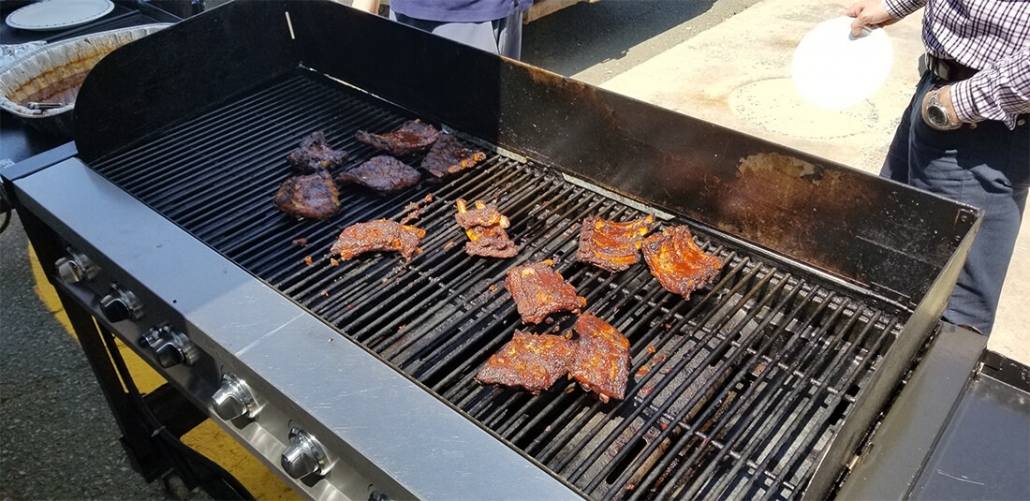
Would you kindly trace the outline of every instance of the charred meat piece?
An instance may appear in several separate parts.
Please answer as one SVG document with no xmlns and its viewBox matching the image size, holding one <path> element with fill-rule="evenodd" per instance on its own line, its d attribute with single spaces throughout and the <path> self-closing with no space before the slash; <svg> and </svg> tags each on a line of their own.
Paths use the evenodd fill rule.
<svg viewBox="0 0 1030 501">
<path fill-rule="evenodd" d="M 649 215 L 644 218 L 623 222 L 616 222 L 596 217 L 588 217 L 581 224 L 578 248 L 576 256 L 577 260 L 593 264 L 608 271 L 616 272 L 623 271 L 640 261 L 640 253 L 643 237 L 649 232 L 654 221 L 653 216 Z"/>
<path fill-rule="evenodd" d="M 294 169 L 301 173 L 308 174 L 324 170 L 329 170 L 343 165 L 349 154 L 345 151 L 332 149 L 328 144 L 322 132 L 318 131 L 312 133 L 301 142 L 300 146 L 287 156 L 288 161 Z"/>
<path fill-rule="evenodd" d="M 437 177 L 442 177 L 460 172 L 473 167 L 478 163 L 486 159 L 485 153 L 466 147 L 457 139 L 450 135 L 445 134 L 440 136 L 422 162 L 421 167 Z"/>
<path fill-rule="evenodd" d="M 714 281 L 723 266 L 722 260 L 717 257 L 706 254 L 697 247 L 688 228 L 684 225 L 665 229 L 662 233 L 651 236 L 645 239 L 642 245 L 642 252 L 652 274 L 666 290 L 680 295 L 689 300 L 691 293 Z"/>
<path fill-rule="evenodd" d="M 573 328 L 578 335 L 575 358 L 569 369 L 570 376 L 576 380 L 584 390 L 596 392 L 600 400 L 607 403 L 610 398 L 623 400 L 629 375 L 630 364 L 629 341 L 619 331 L 603 320 L 587 312 L 579 316 Z"/>
<path fill-rule="evenodd" d="M 550 314 L 560 311 L 570 311 L 577 314 L 586 303 L 585 297 L 577 296 L 575 287 L 565 281 L 561 275 L 552 269 L 552 261 L 547 260 L 533 264 L 518 266 L 508 272 L 504 285 L 510 292 L 524 322 L 538 324 Z"/>
<path fill-rule="evenodd" d="M 564 337 L 546 334 L 536 335 L 516 331 L 513 338 L 491 357 L 476 375 L 476 381 L 482 384 L 496 384 L 513 387 L 522 387 L 535 395 L 547 389 L 568 372 L 568 365 L 573 359 L 574 342 Z"/>
<path fill-rule="evenodd" d="M 332 253 L 340 256 L 342 260 L 348 260 L 362 253 L 374 251 L 399 251 L 409 262 L 413 254 L 422 251 L 418 246 L 421 240 L 425 235 L 425 231 L 412 226 L 402 225 L 396 222 L 382 219 L 364 223 L 358 223 L 344 229 L 330 249 Z"/>
<path fill-rule="evenodd" d="M 317 219 L 327 218 L 336 214 L 340 208 L 339 192 L 333 179 L 326 171 L 320 171 L 313 174 L 294 176 L 285 180 L 275 194 L 273 203 L 279 210 L 300 218 Z"/>
<path fill-rule="evenodd" d="M 510 225 L 508 218 L 499 212 L 495 206 L 476 201 L 474 210 L 467 210 L 466 200 L 458 199 L 456 203 L 458 211 L 455 217 L 458 224 L 465 229 L 469 239 L 465 247 L 466 254 L 488 257 L 509 258 L 518 254 L 518 248 L 510 239 L 505 229 Z"/>
<path fill-rule="evenodd" d="M 416 184 L 421 179 L 421 174 L 415 169 L 391 156 L 381 155 L 372 158 L 358 166 L 336 177 L 336 181 L 341 184 L 358 184 L 368 187 L 380 194 L 384 194 L 402 190 Z"/>
<path fill-rule="evenodd" d="M 403 156 L 426 151 L 437 141 L 440 131 L 430 124 L 425 124 L 418 120 L 407 121 L 396 131 L 380 135 L 361 130 L 356 133 L 355 140 L 367 144 L 395 156 Z"/>
</svg>

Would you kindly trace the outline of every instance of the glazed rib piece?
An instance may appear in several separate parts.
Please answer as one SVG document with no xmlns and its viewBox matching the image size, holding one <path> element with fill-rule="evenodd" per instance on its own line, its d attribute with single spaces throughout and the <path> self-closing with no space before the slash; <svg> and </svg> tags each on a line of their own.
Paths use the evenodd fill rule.
<svg viewBox="0 0 1030 501">
<path fill-rule="evenodd" d="M 422 162 L 421 167 L 437 177 L 442 177 L 460 172 L 473 167 L 486 158 L 485 153 L 466 147 L 457 139 L 450 135 L 442 134 L 436 141 Z"/>
<path fill-rule="evenodd" d="M 640 253 L 643 237 L 649 232 L 654 221 L 653 216 L 649 215 L 644 218 L 623 222 L 617 222 L 595 217 L 587 217 L 581 224 L 578 248 L 576 256 L 578 261 L 590 263 L 603 269 L 614 272 L 623 271 L 640 261 Z"/>
<path fill-rule="evenodd" d="M 287 160 L 296 171 L 305 174 L 309 174 L 342 166 L 349 154 L 342 150 L 335 150 L 330 147 L 321 131 L 317 131 L 312 133 L 301 142 L 300 146 L 287 156 Z"/>
<path fill-rule="evenodd" d="M 691 293 L 714 281 L 723 266 L 722 260 L 717 257 L 706 254 L 697 247 L 688 228 L 684 225 L 665 229 L 662 233 L 650 236 L 643 241 L 642 252 L 652 274 L 666 290 L 680 295 L 689 300 Z"/>
<path fill-rule="evenodd" d="M 368 187 L 380 194 L 385 194 L 401 190 L 417 184 L 422 175 L 415 169 L 391 156 L 381 155 L 372 158 L 355 168 L 343 173 L 336 177 L 336 181 L 341 184 L 358 184 Z"/>
<path fill-rule="evenodd" d="M 404 123 L 398 130 L 380 135 L 361 130 L 357 131 L 355 139 L 360 142 L 367 144 L 395 156 L 403 156 L 426 151 L 437 141 L 440 131 L 430 124 L 425 124 L 418 120 L 412 120 Z"/>
<path fill-rule="evenodd" d="M 465 247 L 466 254 L 488 257 L 509 258 L 518 254 L 518 248 L 510 239 L 505 229 L 511 224 L 508 218 L 499 212 L 495 206 L 477 201 L 473 210 L 467 210 L 466 200 L 458 199 L 456 203 L 458 211 L 455 217 L 458 225 L 465 229 L 469 239 Z"/>
<path fill-rule="evenodd" d="M 344 229 L 330 249 L 331 253 L 339 255 L 342 260 L 348 260 L 362 253 L 374 251 L 399 251 L 408 262 L 415 253 L 422 252 L 418 246 L 421 240 L 425 235 L 425 231 L 412 226 L 402 225 L 396 222 L 383 219 L 364 223 L 358 223 Z"/>
<path fill-rule="evenodd" d="M 488 360 L 475 377 L 476 381 L 482 384 L 496 384 L 513 387 L 521 387 L 534 394 L 546 390 L 568 372 L 568 365 L 572 360 L 575 343 L 565 337 L 545 334 L 537 335 L 515 331 L 513 338 Z"/>
<path fill-rule="evenodd" d="M 550 314 L 560 311 L 570 311 L 577 314 L 586 303 L 585 298 L 576 295 L 575 287 L 565 281 L 561 275 L 552 269 L 553 261 L 547 260 L 540 262 L 516 267 L 509 271 L 504 284 L 511 294 L 521 317 L 524 322 L 538 324 Z"/>
<path fill-rule="evenodd" d="M 330 217 L 336 214 L 340 208 L 339 192 L 333 179 L 326 171 L 322 170 L 311 174 L 290 177 L 283 182 L 274 197 L 273 203 L 280 210 L 295 217 L 313 219 L 322 219 Z"/>
<path fill-rule="evenodd" d="M 630 360 L 629 341 L 622 334 L 605 321 L 589 313 L 584 313 L 578 317 L 573 329 L 579 336 L 576 342 L 575 357 L 569 368 L 569 373 L 581 386 L 585 391 L 597 393 L 599 399 L 606 403 L 612 398 L 623 400 L 629 375 Z"/>
</svg>

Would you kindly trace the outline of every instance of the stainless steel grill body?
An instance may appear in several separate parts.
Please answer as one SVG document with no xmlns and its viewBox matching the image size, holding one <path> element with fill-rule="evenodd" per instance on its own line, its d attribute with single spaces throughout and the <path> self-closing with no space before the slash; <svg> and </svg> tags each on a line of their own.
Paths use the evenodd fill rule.
<svg viewBox="0 0 1030 501">
<path fill-rule="evenodd" d="M 586 497 L 600 499 L 824 496 L 828 494 L 937 320 L 979 219 L 973 210 L 772 145 L 320 2 L 235 2 L 143 42 L 197 44 L 254 36 L 264 58 L 216 75 L 232 83 L 259 74 L 239 93 L 160 100 L 147 115 L 120 129 L 99 107 L 129 110 L 149 93 L 171 87 L 155 80 L 114 102 L 108 93 L 124 68 L 103 71 L 86 82 L 77 122 L 93 125 L 77 140 L 81 157 L 15 180 L 20 203 L 36 217 L 58 249 L 69 246 L 97 260 L 103 273 L 88 283 L 61 286 L 93 312 L 112 281 L 138 295 L 147 311 L 141 319 L 105 323 L 133 345 L 152 326 L 167 325 L 186 334 L 203 354 L 197 362 L 163 371 L 205 409 L 226 372 L 248 382 L 261 409 L 252 417 L 219 422 L 274 468 L 292 427 L 301 426 L 321 442 L 333 467 L 293 484 L 312 497 L 364 497 L 369 486 L 397 498 Z M 523 326 L 502 283 L 510 266 L 549 258 L 587 300 L 587 309 L 622 331 L 631 341 L 632 375 L 625 401 L 603 404 L 571 385 L 537 395 L 477 385 L 472 378 L 483 362 Z M 293 221 L 271 207 L 272 193 L 289 172 L 284 157 L 310 132 L 321 129 L 332 144 L 350 151 L 353 166 L 375 153 L 352 140 L 355 129 L 387 131 L 415 117 L 447 125 L 491 151 L 483 167 L 438 183 L 429 182 L 389 197 L 348 190 L 340 216 L 326 222 Z M 644 211 L 669 213 L 667 224 L 688 224 L 705 250 L 727 260 L 719 281 L 686 301 L 661 289 L 643 264 L 614 275 L 574 261 L 579 222 L 588 215 L 627 220 Z M 405 216 L 408 202 L 420 203 L 424 250 L 409 263 L 392 254 L 374 254 L 335 264 L 326 252 L 342 228 L 356 222 Z M 463 253 L 464 235 L 453 219 L 456 198 L 496 202 L 513 223 L 509 232 L 521 249 L 514 260 L 473 259 Z M 871 188 L 847 213 L 831 214 L 842 181 Z M 472 88 L 454 77 L 452 64 L 490 73 Z M 388 39 L 394 44 L 374 61 L 353 55 Z M 131 61 L 147 48 L 115 54 L 109 68 Z M 167 75 L 170 69 L 140 64 L 134 71 Z M 770 182 L 792 197 L 768 196 Z M 556 328 L 569 326 L 573 316 L 557 316 Z M 426 56 L 444 68 L 426 68 Z"/>
</svg>

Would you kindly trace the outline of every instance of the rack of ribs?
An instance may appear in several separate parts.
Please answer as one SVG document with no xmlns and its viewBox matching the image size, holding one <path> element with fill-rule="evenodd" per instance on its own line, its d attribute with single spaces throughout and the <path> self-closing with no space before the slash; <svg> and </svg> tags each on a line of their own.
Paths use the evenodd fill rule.
<svg viewBox="0 0 1030 501">
<path fill-rule="evenodd" d="M 466 147 L 457 139 L 450 135 L 441 134 L 421 163 L 421 167 L 437 177 L 442 177 L 460 172 L 473 167 L 478 163 L 486 159 L 485 153 Z"/>
<path fill-rule="evenodd" d="M 589 313 L 584 313 L 578 317 L 573 329 L 579 336 L 576 342 L 575 357 L 569 367 L 569 375 L 578 382 L 585 391 L 597 393 L 599 399 L 606 403 L 612 398 L 623 400 L 629 375 L 630 361 L 629 342 L 625 336 L 605 321 Z"/>
<path fill-rule="evenodd" d="M 510 291 L 523 322 L 538 324 L 550 314 L 560 311 L 570 311 L 576 315 L 586 303 L 585 298 L 576 295 L 575 287 L 565 281 L 561 275 L 552 269 L 553 261 L 547 260 L 537 263 L 518 266 L 509 271 L 505 280 L 505 286 Z"/>
<path fill-rule="evenodd" d="M 402 190 L 416 184 L 421 178 L 421 174 L 415 169 L 389 155 L 380 155 L 374 157 L 358 166 L 337 176 L 336 181 L 340 184 L 357 184 L 368 187 L 380 194 L 385 194 Z"/>
<path fill-rule="evenodd" d="M 322 219 L 330 217 L 336 214 L 340 208 L 339 192 L 333 179 L 327 171 L 321 170 L 311 174 L 294 176 L 285 180 L 278 189 L 274 197 L 273 203 L 280 210 L 295 217 L 313 219 Z"/>
<path fill-rule="evenodd" d="M 362 253 L 376 251 L 399 251 L 408 262 L 415 253 L 422 252 L 418 246 L 426 232 L 419 228 L 405 225 L 392 221 L 381 219 L 365 223 L 358 223 L 344 229 L 330 249 L 331 253 L 340 256 L 342 260 L 348 260 Z"/>
<path fill-rule="evenodd" d="M 497 384 L 512 387 L 521 387 L 532 393 L 537 394 L 551 387 L 558 379 L 567 374 L 569 364 L 572 360 L 575 343 L 566 337 L 546 334 L 538 335 L 516 331 L 512 339 L 493 355 L 478 372 L 475 378 L 480 384 Z"/>
<path fill-rule="evenodd" d="M 640 261 L 640 250 L 643 238 L 650 230 L 654 221 L 653 216 L 649 215 L 643 218 L 624 222 L 617 222 L 595 217 L 585 218 L 581 225 L 576 257 L 578 261 L 589 263 L 612 272 L 622 272 Z"/>
<path fill-rule="evenodd" d="M 356 140 L 395 156 L 403 156 L 427 151 L 437 140 L 441 132 L 430 124 L 426 124 L 418 120 L 413 120 L 404 123 L 400 128 L 394 131 L 380 135 L 361 130 L 357 131 L 355 135 Z"/>
<path fill-rule="evenodd" d="M 335 150 L 330 147 L 321 131 L 317 131 L 312 133 L 301 142 L 300 146 L 287 156 L 287 160 L 296 171 L 305 174 L 315 173 L 319 171 L 328 170 L 342 166 L 349 154 L 343 150 Z"/>
<path fill-rule="evenodd" d="M 680 295 L 689 300 L 691 293 L 714 281 L 719 274 L 724 263 L 719 257 L 706 254 L 697 247 L 688 228 L 684 226 L 668 227 L 661 233 L 650 236 L 643 241 L 642 252 L 652 274 L 666 290 Z"/>
<path fill-rule="evenodd" d="M 469 240 L 464 247 L 467 254 L 488 257 L 507 258 L 514 257 L 518 252 L 518 248 L 510 239 L 505 229 L 511 225 L 507 217 L 500 213 L 494 205 L 484 203 L 479 201 L 475 202 L 475 209 L 468 211 L 466 201 L 462 199 L 457 199 L 456 204 L 458 211 L 455 216 L 456 222 L 465 230 Z"/>
</svg>

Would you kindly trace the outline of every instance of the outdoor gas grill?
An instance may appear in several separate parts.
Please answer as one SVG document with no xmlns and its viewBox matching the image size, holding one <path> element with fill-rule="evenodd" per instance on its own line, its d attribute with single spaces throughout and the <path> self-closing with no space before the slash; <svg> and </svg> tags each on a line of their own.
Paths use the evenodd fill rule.
<svg viewBox="0 0 1030 501">
<path fill-rule="evenodd" d="M 149 446 L 163 434 L 178 435 L 209 416 L 304 495 L 322 499 L 500 499 L 824 498 L 841 487 L 904 381 L 941 325 L 940 315 L 982 216 L 977 210 L 764 141 L 438 38 L 330 2 L 235 1 L 119 49 L 101 62 L 85 81 L 76 106 L 76 147 L 5 173 L 30 239 L 57 286 L 123 432 L 128 453 L 148 478 L 167 468 L 168 459 Z M 625 400 L 606 403 L 564 381 L 540 395 L 476 384 L 475 372 L 517 330 L 561 330 L 576 318 L 566 313 L 540 329 L 522 324 L 503 282 L 511 266 L 550 258 L 594 313 L 624 333 L 631 343 L 631 376 Z M 385 133 L 414 117 L 436 125 L 489 153 L 481 167 L 386 196 L 344 189 L 342 213 L 324 221 L 297 221 L 274 209 L 271 196 L 291 171 L 284 158 L 313 130 L 350 153 L 349 168 L 377 154 L 352 138 L 358 129 Z M 658 215 L 664 226 L 687 224 L 702 248 L 727 262 L 717 281 L 686 300 L 662 289 L 643 264 L 616 274 L 574 261 L 579 224 L 587 215 L 622 220 Z M 342 227 L 375 219 L 399 220 L 415 210 L 426 237 L 410 263 L 394 253 L 372 253 L 341 263 L 327 253 Z M 456 198 L 494 202 L 509 218 L 519 254 L 510 260 L 469 257 L 453 215 Z M 116 337 L 134 348 L 169 380 L 170 388 L 149 395 L 145 417 L 114 351 Z"/>
</svg>

